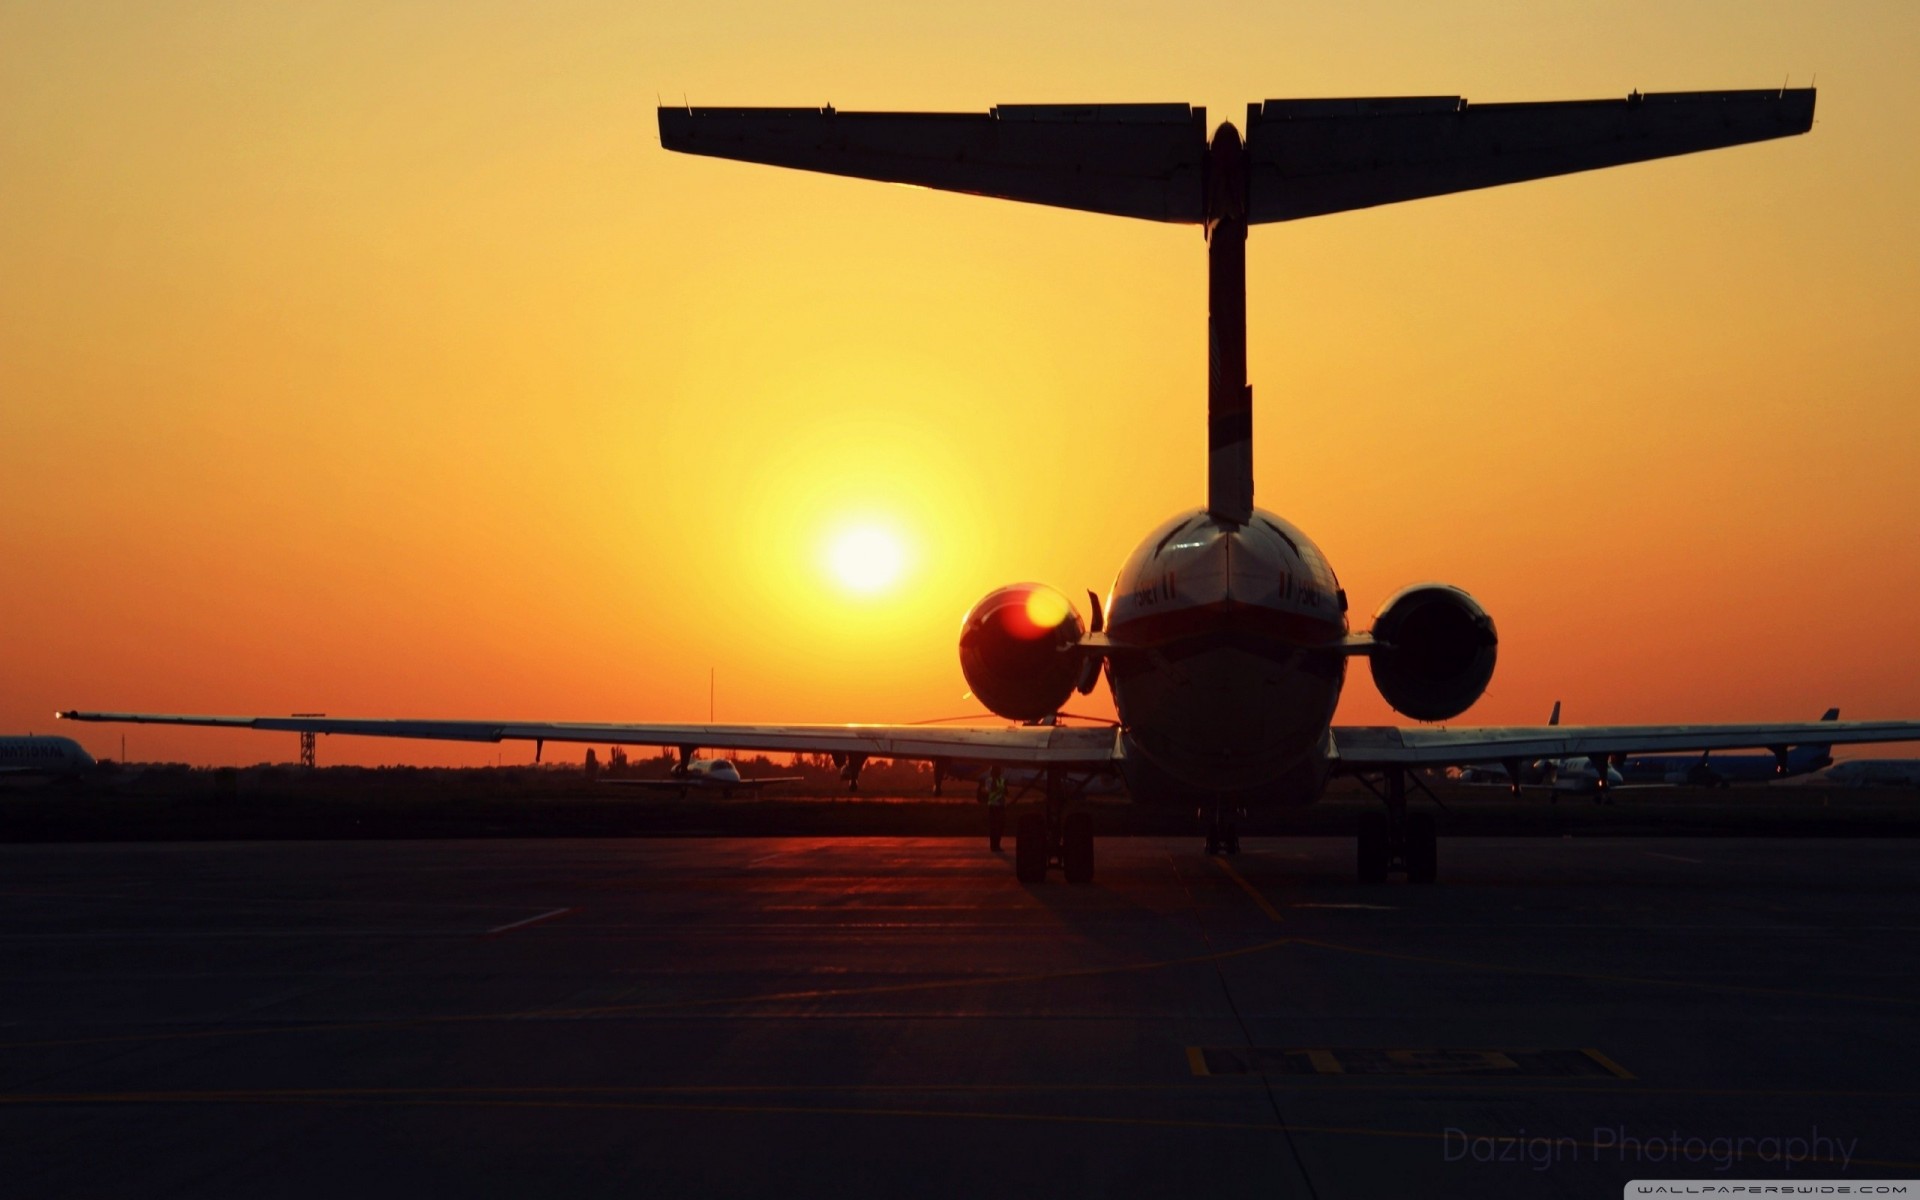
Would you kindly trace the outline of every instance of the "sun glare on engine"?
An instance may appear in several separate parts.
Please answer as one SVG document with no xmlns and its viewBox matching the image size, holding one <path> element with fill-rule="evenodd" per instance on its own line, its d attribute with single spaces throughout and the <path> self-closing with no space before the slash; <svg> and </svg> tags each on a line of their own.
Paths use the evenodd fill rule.
<svg viewBox="0 0 1920 1200">
<path fill-rule="evenodd" d="M 1057 628 L 1066 618 L 1071 609 L 1064 596 L 1050 588 L 1035 588 L 1026 600 L 1026 615 L 1034 628 L 1034 637 L 1050 632 Z"/>
</svg>

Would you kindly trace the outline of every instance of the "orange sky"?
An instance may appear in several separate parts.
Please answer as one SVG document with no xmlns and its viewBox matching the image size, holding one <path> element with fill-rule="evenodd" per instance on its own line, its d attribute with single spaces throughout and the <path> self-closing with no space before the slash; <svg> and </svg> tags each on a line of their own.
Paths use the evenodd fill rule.
<svg viewBox="0 0 1920 1200">
<path fill-rule="evenodd" d="M 1920 472 L 1920 310 L 1918 8 L 1896 4 L 1337 5 L 1307 16 L 1278 5 L 975 5 L 930 16 L 914 5 L 10 5 L 0 11 L 0 662 L 0 732 L 47 731 L 54 708 L 603 720 L 703 720 L 714 666 L 722 721 L 910 720 L 968 712 L 954 649 L 960 614 L 989 587 L 1027 577 L 1099 592 L 1152 524 L 1204 498 L 1204 252 L 1198 231 L 667 154 L 656 143 L 655 100 L 981 111 L 999 102 L 1191 101 L 1228 120 L 1262 97 L 1443 93 L 1484 102 L 1819 82 L 1818 124 L 1806 138 L 1254 230 L 1248 260 L 1258 499 L 1317 538 L 1363 616 L 1398 584 L 1437 577 L 1470 589 L 1497 618 L 1504 645 L 1491 691 L 1464 722 L 1539 722 L 1557 697 L 1575 722 L 1920 715 Z M 898 529 L 909 557 L 898 588 L 863 598 L 830 578 L 825 543 L 859 519 Z M 130 758 L 244 763 L 293 756 L 293 737 L 127 728 Z M 323 762 L 494 762 L 496 749 L 331 740 Z M 1350 681 L 1342 721 L 1391 720 L 1361 669 Z M 118 754 L 118 727 L 67 727 L 98 755 Z"/>
</svg>

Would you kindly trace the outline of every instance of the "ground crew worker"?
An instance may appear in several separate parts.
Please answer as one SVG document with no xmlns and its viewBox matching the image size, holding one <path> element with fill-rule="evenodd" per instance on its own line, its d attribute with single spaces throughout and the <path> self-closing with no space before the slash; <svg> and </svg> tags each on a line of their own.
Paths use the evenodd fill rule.
<svg viewBox="0 0 1920 1200">
<path fill-rule="evenodd" d="M 997 852 L 1001 851 L 1001 839 L 1004 832 L 1007 795 L 1007 783 L 999 765 L 994 765 L 989 770 L 982 783 L 982 797 L 988 808 L 990 851 Z"/>
</svg>

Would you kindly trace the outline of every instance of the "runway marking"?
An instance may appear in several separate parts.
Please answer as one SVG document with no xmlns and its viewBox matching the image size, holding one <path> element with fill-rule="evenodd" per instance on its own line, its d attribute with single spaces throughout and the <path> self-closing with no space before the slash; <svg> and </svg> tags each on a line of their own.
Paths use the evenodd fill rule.
<svg viewBox="0 0 1920 1200">
<path fill-rule="evenodd" d="M 703 1104 L 519 1096 L 509 1091 L 469 1095 L 426 1089 L 410 1092 L 317 1089 L 292 1091 L 57 1093 L 0 1097 L 0 1105 L 199 1104 L 314 1104 L 335 1106 L 354 1102 L 381 1107 L 412 1107 L 586 1110 L 758 1116 L 811 1116 L 921 1119 L 1187 1129 L 1290 1135 L 1305 1134 L 1438 1142 L 1450 1136 L 1522 1145 L 1542 1135 L 1470 1133 L 1454 1130 L 1298 1125 L 1276 1126 L 1270 1122 L 1242 1122 L 1039 1112 L 1003 1112 L 959 1109 L 854 1107 L 837 1105 Z M 1920 1162 L 1855 1157 L 1845 1160 L 1853 1164 L 1905 1170 L 1920 1168 Z M 1555 1144 L 1570 1144 L 1595 1154 L 1618 1147 L 1569 1138 L 1554 1138 Z M 1800 1162 L 1842 1162 L 1834 1157 L 1808 1156 Z M 1743 1162 L 1749 1157 L 1735 1147 L 1734 1159 Z"/>
<path fill-rule="evenodd" d="M 1703 865 L 1705 860 L 1657 852 L 1643 851 L 1642 853 L 1647 857 L 1695 865 Z"/>
<path fill-rule="evenodd" d="M 1638 1078 L 1596 1048 L 1584 1048 L 1583 1053 L 1618 1078 L 1631 1081 Z"/>
<path fill-rule="evenodd" d="M 1213 856 L 1210 860 L 1223 870 L 1255 903 L 1264 914 L 1274 923 L 1284 923 L 1284 918 L 1265 898 L 1232 867 L 1225 857 Z"/>
<path fill-rule="evenodd" d="M 488 929 L 483 937 L 497 937 L 508 932 L 574 913 L 578 909 L 571 907 L 555 909 L 528 918 Z"/>
</svg>

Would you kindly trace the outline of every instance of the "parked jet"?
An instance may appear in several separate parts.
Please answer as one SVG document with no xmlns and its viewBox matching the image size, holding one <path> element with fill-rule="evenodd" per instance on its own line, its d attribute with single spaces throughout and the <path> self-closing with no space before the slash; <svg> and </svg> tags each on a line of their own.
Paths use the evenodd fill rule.
<svg viewBox="0 0 1920 1200">
<path fill-rule="evenodd" d="M 1122 566 L 1104 607 L 1093 595 L 1085 621 L 1059 590 L 1028 582 L 992 590 L 964 617 L 958 646 L 962 671 L 975 697 L 1014 727 L 639 725 L 66 713 L 67 718 L 494 742 L 508 739 L 837 753 L 851 781 L 868 756 L 1121 773 L 1136 801 L 1198 805 L 1213 814 L 1209 842 L 1232 841 L 1231 816 L 1243 807 L 1311 802 L 1335 770 L 1367 780 L 1386 804 L 1360 825 L 1358 873 L 1376 881 L 1396 868 L 1423 882 L 1436 875 L 1436 829 L 1429 813 L 1407 811 L 1407 775 L 1416 769 L 1481 762 L 1769 746 L 1820 738 L 1833 744 L 1920 740 L 1920 722 L 1527 728 L 1337 727 L 1331 724 L 1350 658 L 1365 657 L 1383 698 L 1415 722 L 1449 721 L 1479 699 L 1492 675 L 1498 642 L 1492 617 L 1459 587 L 1419 583 L 1387 597 L 1366 633 L 1349 632 L 1348 598 L 1324 555 L 1298 526 L 1253 505 L 1251 390 L 1246 381 L 1245 248 L 1248 227 L 1799 134 L 1812 126 L 1813 90 L 1633 94 L 1621 100 L 1479 105 L 1454 97 L 1270 101 L 1249 107 L 1246 138 L 1228 122 L 1207 138 L 1205 111 L 1182 104 L 999 107 L 985 114 L 843 113 L 828 109 L 661 108 L 658 125 L 665 149 L 1203 227 L 1209 254 L 1208 499 L 1148 533 Z M 1061 786 L 1017 827 L 1016 875 L 1038 882 L 1056 862 L 1070 882 L 1090 880 L 1095 860 L 1091 818 Z M 1076 693 L 1096 688 L 1103 670 L 1122 724 L 1110 730 L 1045 724 Z"/>
<path fill-rule="evenodd" d="M 1832 763 L 1830 744 L 1808 743 L 1782 746 L 1765 755 L 1713 755 L 1705 750 L 1698 754 L 1631 757 L 1609 756 L 1600 763 L 1588 757 L 1540 760 L 1518 765 L 1518 783 L 1506 764 L 1474 764 L 1460 770 L 1457 777 L 1462 783 L 1509 786 L 1517 795 L 1522 784 L 1546 784 L 1558 792 L 1601 795 L 1619 787 L 1672 786 L 1725 787 L 1734 782 L 1761 783 L 1814 772 Z M 1557 727 L 1562 706 L 1556 700 L 1548 724 Z M 1837 722 L 1839 708 L 1829 708 L 1820 721 Z"/>
<path fill-rule="evenodd" d="M 1706 750 L 1696 755 L 1643 756 L 1628 758 L 1622 766 L 1622 775 L 1630 783 L 1655 783 L 1704 787 L 1727 787 L 1734 783 L 1762 783 L 1811 773 L 1832 765 L 1831 744 L 1811 742 L 1779 748 L 1777 752 L 1760 755 L 1713 755 Z M 1839 708 L 1829 708 L 1821 719 L 1822 723 L 1838 721 Z"/>
<path fill-rule="evenodd" d="M 94 767 L 96 762 L 73 738 L 29 735 L 25 736 L 0 736 L 0 778 L 18 779 L 75 776 Z"/>
<path fill-rule="evenodd" d="M 1906 758 L 1902 759 L 1860 759 L 1837 763 L 1812 781 L 1851 787 L 1920 787 L 1920 759 Z"/>
<path fill-rule="evenodd" d="M 1521 785 L 1546 782 L 1548 776 L 1549 760 L 1539 760 L 1529 763 L 1523 763 L 1516 760 L 1509 764 L 1495 763 L 1475 763 L 1458 768 L 1454 777 L 1458 782 L 1486 786 L 1507 786 L 1518 796 Z M 1555 700 L 1547 725 L 1556 728 L 1560 724 L 1561 701 Z"/>
<path fill-rule="evenodd" d="M 741 776 L 735 764 L 728 759 L 705 759 L 689 757 L 675 765 L 669 777 L 662 779 L 605 779 L 600 781 L 611 785 L 676 791 L 684 797 L 694 792 L 717 792 L 728 798 L 736 791 L 758 792 L 762 788 L 772 785 L 800 782 L 806 777 L 797 775 L 792 776 L 747 778 Z"/>
</svg>

